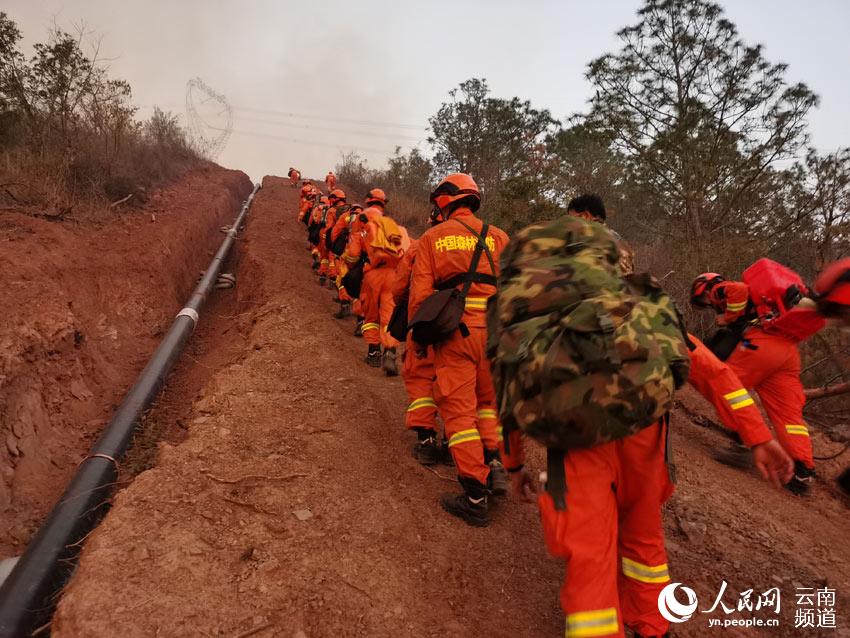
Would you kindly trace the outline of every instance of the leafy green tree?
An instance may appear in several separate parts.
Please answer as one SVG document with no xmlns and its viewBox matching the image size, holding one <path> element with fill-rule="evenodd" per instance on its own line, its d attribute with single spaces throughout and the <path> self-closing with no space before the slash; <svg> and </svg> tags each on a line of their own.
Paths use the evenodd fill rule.
<svg viewBox="0 0 850 638">
<path fill-rule="evenodd" d="M 397 147 L 394 156 L 389 159 L 383 182 L 391 190 L 398 191 L 426 203 L 432 188 L 432 175 L 433 167 L 430 161 L 416 148 L 411 149 L 407 155 L 402 155 L 399 147 Z"/>
<path fill-rule="evenodd" d="M 488 210 L 495 213 L 493 219 L 509 225 L 528 220 L 546 199 L 542 187 L 542 174 L 545 167 L 545 140 L 556 124 L 549 111 L 533 109 L 529 102 L 518 98 L 504 99 L 490 97 L 486 80 L 473 78 L 464 82 L 449 92 L 450 100 L 442 105 L 436 114 L 429 120 L 431 131 L 428 141 L 434 149 L 433 166 L 437 178 L 452 172 L 466 172 L 472 174 L 481 187 Z"/>
<path fill-rule="evenodd" d="M 638 13 L 639 22 L 618 32 L 623 48 L 591 62 L 587 75 L 595 91 L 587 124 L 611 136 L 613 148 L 627 160 L 634 186 L 652 201 L 658 213 L 678 223 L 678 234 L 698 248 L 706 245 L 706 237 L 714 233 L 749 233 L 751 223 L 763 212 L 753 194 L 763 190 L 775 178 L 771 173 L 783 162 L 794 157 L 807 140 L 806 116 L 818 99 L 804 84 L 790 84 L 785 80 L 787 65 L 770 63 L 763 57 L 761 46 L 746 45 L 718 5 L 704 0 L 647 0 Z"/>
</svg>

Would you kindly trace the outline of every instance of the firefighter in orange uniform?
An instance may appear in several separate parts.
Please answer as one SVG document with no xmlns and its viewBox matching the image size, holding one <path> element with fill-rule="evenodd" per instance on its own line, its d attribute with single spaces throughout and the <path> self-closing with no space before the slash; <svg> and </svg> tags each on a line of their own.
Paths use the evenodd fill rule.
<svg viewBox="0 0 850 638">
<path fill-rule="evenodd" d="M 705 273 L 695 278 L 691 288 L 691 304 L 700 308 L 712 308 L 718 315 L 718 325 L 736 324 L 744 336 L 725 362 L 747 388 L 757 392 L 778 439 L 795 463 L 795 473 L 786 487 L 798 496 L 807 493 L 814 474 L 814 463 L 811 439 L 803 414 L 805 395 L 800 377 L 801 365 L 797 342 L 785 335 L 766 331 L 758 324 L 747 285 L 742 282 L 729 282 L 716 273 Z"/>
<path fill-rule="evenodd" d="M 484 240 L 487 250 L 480 260 L 465 303 L 462 328 L 445 341 L 433 346 L 436 378 L 435 397 L 439 412 L 444 421 L 448 445 L 456 466 L 464 494 L 444 494 L 440 502 L 446 511 L 473 526 L 487 526 L 490 520 L 488 498 L 492 485 L 491 470 L 497 471 L 501 466 L 498 462 L 498 427 L 495 393 L 486 353 L 486 300 L 494 294 L 500 254 L 509 241 L 507 235 L 500 229 L 489 226 Z M 474 215 L 480 205 L 480 193 L 475 181 L 468 174 L 452 174 L 442 180 L 431 195 L 431 201 L 446 221 L 427 231 L 419 240 L 411 283 L 409 317 L 413 318 L 420 306 L 440 285 L 462 288 L 471 266 L 476 245 L 482 240 L 483 221 Z"/>
<path fill-rule="evenodd" d="M 325 181 L 328 191 L 329 192 L 336 188 L 336 184 L 337 180 L 335 175 L 333 171 L 329 171 L 325 178 Z"/>
<path fill-rule="evenodd" d="M 832 320 L 850 326 L 850 258 L 845 258 L 827 266 L 819 276 L 814 285 L 816 296 L 816 306 L 818 313 L 826 319 Z"/>
<path fill-rule="evenodd" d="M 391 291 L 395 269 L 401 258 L 401 251 L 393 251 L 386 247 L 377 247 L 373 245 L 378 234 L 377 224 L 384 214 L 387 198 L 383 190 L 374 187 L 367 194 L 365 202 L 368 206 L 361 214 L 359 219 L 361 231 L 356 234 L 348 252 L 350 260 L 358 261 L 365 251 L 369 263 L 365 265 L 360 297 L 361 309 L 363 314 L 362 335 L 367 345 L 366 363 L 373 367 L 382 367 L 388 376 L 394 376 L 398 374 L 396 351 L 399 344 L 386 330 L 394 306 Z"/>
<path fill-rule="evenodd" d="M 816 292 L 816 306 L 820 315 L 827 319 L 850 327 L 850 258 L 845 258 L 834 263 L 825 268 L 815 283 L 814 288 Z M 846 467 L 837 479 L 838 485 L 846 494 L 850 495 L 850 467 Z"/>
<path fill-rule="evenodd" d="M 561 605 L 566 614 L 566 637 L 621 638 L 627 626 L 635 637 L 665 636 L 670 623 L 658 611 L 659 593 L 670 581 L 660 507 L 674 491 L 665 457 L 669 434 L 667 425 L 659 424 L 642 430 L 623 439 L 589 448 L 568 451 L 564 459 L 566 483 L 566 509 L 556 510 L 551 496 L 544 492 L 537 497 L 547 547 L 554 556 L 566 558 L 566 577 L 561 590 Z M 734 373 L 695 338 L 690 341 L 691 368 L 689 381 L 714 404 L 725 425 L 738 432 L 752 449 L 755 463 L 763 477 L 779 488 L 793 474 L 793 464 L 780 445 L 772 438 L 757 409 Z M 536 486 L 524 467 L 523 439 L 519 429 L 510 433 L 503 454 L 516 497 L 531 501 Z"/>
<path fill-rule="evenodd" d="M 354 309 L 352 303 L 356 301 L 348 294 L 342 282 L 343 277 L 348 273 L 349 265 L 344 258 L 347 249 L 343 248 L 340 254 L 335 254 L 336 274 L 335 282 L 338 292 L 337 302 L 341 305 L 339 311 L 332 316 L 341 320 L 351 315 Z M 331 232 L 331 245 L 333 246 L 344 232 L 346 236 L 343 241 L 347 247 L 351 237 L 353 224 L 364 208 L 360 204 L 353 204 L 345 214 L 339 216 Z"/>
<path fill-rule="evenodd" d="M 305 223 L 305 217 L 307 217 L 314 206 L 318 195 L 311 184 L 307 183 L 303 188 L 302 186 L 300 201 L 298 218 L 299 222 Z"/>
<path fill-rule="evenodd" d="M 329 206 L 329 199 L 325 196 L 320 196 L 308 215 L 308 228 L 315 224 L 322 224 Z M 319 242 L 313 244 L 311 240 L 311 255 L 313 259 L 312 269 L 317 270 L 320 268 L 320 257 Z"/>
<path fill-rule="evenodd" d="M 366 234 L 366 225 L 370 218 L 376 218 L 381 212 L 377 207 L 369 204 L 369 195 L 376 191 L 383 193 L 380 189 L 372 189 L 367 196 L 367 208 L 361 211 L 351 222 L 349 238 L 344 252 L 341 259 L 348 272 L 365 262 L 367 256 L 365 248 Z M 352 297 L 350 292 L 343 287 L 340 291 L 340 299 L 352 302 L 352 310 L 356 316 L 355 336 L 362 336 L 368 345 L 376 344 L 380 350 L 380 337 L 378 332 L 368 335 L 363 333 L 364 321 L 364 312 L 362 300 L 363 296 L 363 284 L 356 299 Z M 379 355 L 376 360 L 379 367 L 380 363 Z M 367 354 L 367 363 L 374 364 L 370 362 Z"/>
<path fill-rule="evenodd" d="M 294 168 L 290 167 L 288 172 L 288 176 L 290 181 L 291 188 L 296 188 L 298 184 L 300 177 L 300 172 Z"/>
<path fill-rule="evenodd" d="M 320 265 L 318 271 L 320 285 L 325 285 L 328 277 L 336 279 L 336 269 L 335 258 L 330 252 L 327 243 L 327 235 L 328 231 L 333 229 L 340 214 L 344 214 L 348 209 L 345 203 L 346 199 L 345 193 L 339 189 L 334 189 L 328 195 L 329 207 L 321 233 L 319 245 Z"/>
<path fill-rule="evenodd" d="M 434 465 L 440 460 L 440 449 L 437 439 L 437 405 L 434 398 L 435 369 L 433 348 L 418 349 L 413 341 L 412 334 L 408 332 L 402 363 L 401 375 L 410 401 L 405 416 L 405 426 L 417 433 L 417 442 L 413 451 L 414 456 L 422 465 Z M 395 304 L 408 306 L 411 277 L 417 251 L 418 241 L 413 241 L 397 268 L 392 291 Z M 435 226 L 443 220 L 438 211 L 430 216 L 430 226 Z"/>
</svg>

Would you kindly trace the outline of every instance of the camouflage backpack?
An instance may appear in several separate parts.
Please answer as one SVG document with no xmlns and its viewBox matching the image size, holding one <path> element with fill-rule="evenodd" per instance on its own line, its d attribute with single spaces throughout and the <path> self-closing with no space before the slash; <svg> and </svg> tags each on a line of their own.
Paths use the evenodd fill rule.
<svg viewBox="0 0 850 638">
<path fill-rule="evenodd" d="M 672 300 L 649 274 L 621 276 L 617 244 L 610 231 L 601 224 L 568 216 L 528 227 L 515 236 L 502 256 L 498 295 L 488 304 L 488 346 L 504 432 L 519 428 L 548 447 L 560 450 L 585 448 L 626 437 L 658 421 L 670 409 L 674 391 L 686 381 L 690 361 L 680 318 Z"/>
</svg>

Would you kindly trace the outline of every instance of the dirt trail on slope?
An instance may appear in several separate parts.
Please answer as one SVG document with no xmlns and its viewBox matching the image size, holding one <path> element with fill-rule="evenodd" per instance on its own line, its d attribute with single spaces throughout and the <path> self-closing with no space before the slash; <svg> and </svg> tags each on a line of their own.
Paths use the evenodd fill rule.
<svg viewBox="0 0 850 638">
<path fill-rule="evenodd" d="M 439 467 L 440 477 L 419 466 L 410 456 L 411 439 L 401 426 L 406 399 L 401 382 L 364 366 L 362 341 L 351 336 L 352 323 L 332 320 L 331 292 L 318 287 L 304 247 L 304 228 L 296 222 L 297 192 L 282 178 L 266 178 L 239 246 L 238 286 L 224 316 L 201 319 L 210 322 L 193 361 L 185 362 L 170 383 L 173 409 L 160 417 L 182 420 L 189 431 L 179 445 L 162 444 L 156 467 L 144 473 L 117 496 L 112 511 L 86 544 L 78 571 L 61 600 L 53 626 L 55 636 L 111 636 L 119 626 L 123 636 L 283 636 L 297 638 L 328 636 L 562 636 L 564 620 L 557 606 L 562 564 L 545 555 L 535 508 L 508 500 L 498 504 L 491 528 L 473 529 L 443 513 L 436 500 L 442 491 L 458 489 L 451 468 Z M 698 591 L 701 609 L 710 607 L 724 578 L 731 586 L 725 601 L 734 605 L 738 591 L 779 587 L 784 592 L 780 630 L 727 630 L 725 635 L 807 635 L 792 628 L 795 586 L 837 588 L 839 625 L 848 628 L 850 578 L 846 505 L 821 482 L 807 501 L 771 489 L 754 476 L 717 465 L 707 454 L 725 440 L 715 431 L 694 425 L 682 411 L 674 416 L 674 435 L 679 473 L 678 491 L 664 511 L 673 577 Z M 678 635 L 715 636 L 703 614 L 678 629 Z M 705 410 L 699 399 L 685 392 L 682 399 L 690 409 Z M 209 382 L 196 396 L 194 388 L 199 378 Z M 176 407 L 181 398 L 194 399 L 193 406 Z"/>
</svg>

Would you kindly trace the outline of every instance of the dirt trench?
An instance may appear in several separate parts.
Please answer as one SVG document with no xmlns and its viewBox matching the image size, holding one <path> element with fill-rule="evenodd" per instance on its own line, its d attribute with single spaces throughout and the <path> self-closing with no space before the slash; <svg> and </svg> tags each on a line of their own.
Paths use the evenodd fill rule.
<svg viewBox="0 0 850 638">
<path fill-rule="evenodd" d="M 3 314 L 0 323 L 0 559 L 20 553 L 157 344 L 222 239 L 218 228 L 231 222 L 252 186 L 246 174 L 209 164 L 187 174 L 172 185 L 154 193 L 144 208 L 112 213 L 100 223 L 55 223 L 16 212 L 0 210 L 0 271 L 4 275 Z"/>
<path fill-rule="evenodd" d="M 401 426 L 406 399 L 401 383 L 363 365 L 363 342 L 351 335 L 352 323 L 334 320 L 331 292 L 318 287 L 304 247 L 304 230 L 295 220 L 297 193 L 285 179 L 269 177 L 256 199 L 239 249 L 238 283 L 223 311 L 204 319 L 206 330 L 170 382 L 158 416 L 165 430 L 185 429 L 185 436 L 161 443 L 155 465 L 117 495 L 112 510 L 84 547 L 78 571 L 61 598 L 52 629 L 55 636 L 112 636 L 118 626 L 124 636 L 280 636 L 298 638 L 329 636 L 563 636 L 563 617 L 557 606 L 563 565 L 545 554 L 535 508 L 509 499 L 498 504 L 491 528 L 473 529 L 443 513 L 436 500 L 442 491 L 457 489 L 450 467 L 430 472 L 410 458 L 411 439 Z M 722 434 L 693 422 L 686 414 L 711 414 L 702 400 L 685 391 L 673 423 L 679 486 L 664 512 L 673 578 L 695 589 L 702 604 L 710 606 L 723 580 L 728 581 L 727 604 L 749 587 L 759 592 L 778 586 L 784 594 L 780 629 L 726 630 L 725 635 L 760 636 L 822 635 L 794 629 L 793 590 L 798 586 L 836 588 L 841 636 L 850 628 L 850 556 L 847 545 L 847 504 L 828 484 L 840 463 L 824 464 L 812 497 L 803 500 L 769 487 L 752 474 L 726 468 L 709 459 L 710 450 L 726 443 Z M 705 617 L 698 617 L 675 632 L 683 636 L 715 636 Z M 830 444 L 817 435 L 816 449 Z M 529 465 L 541 467 L 539 452 Z"/>
</svg>

